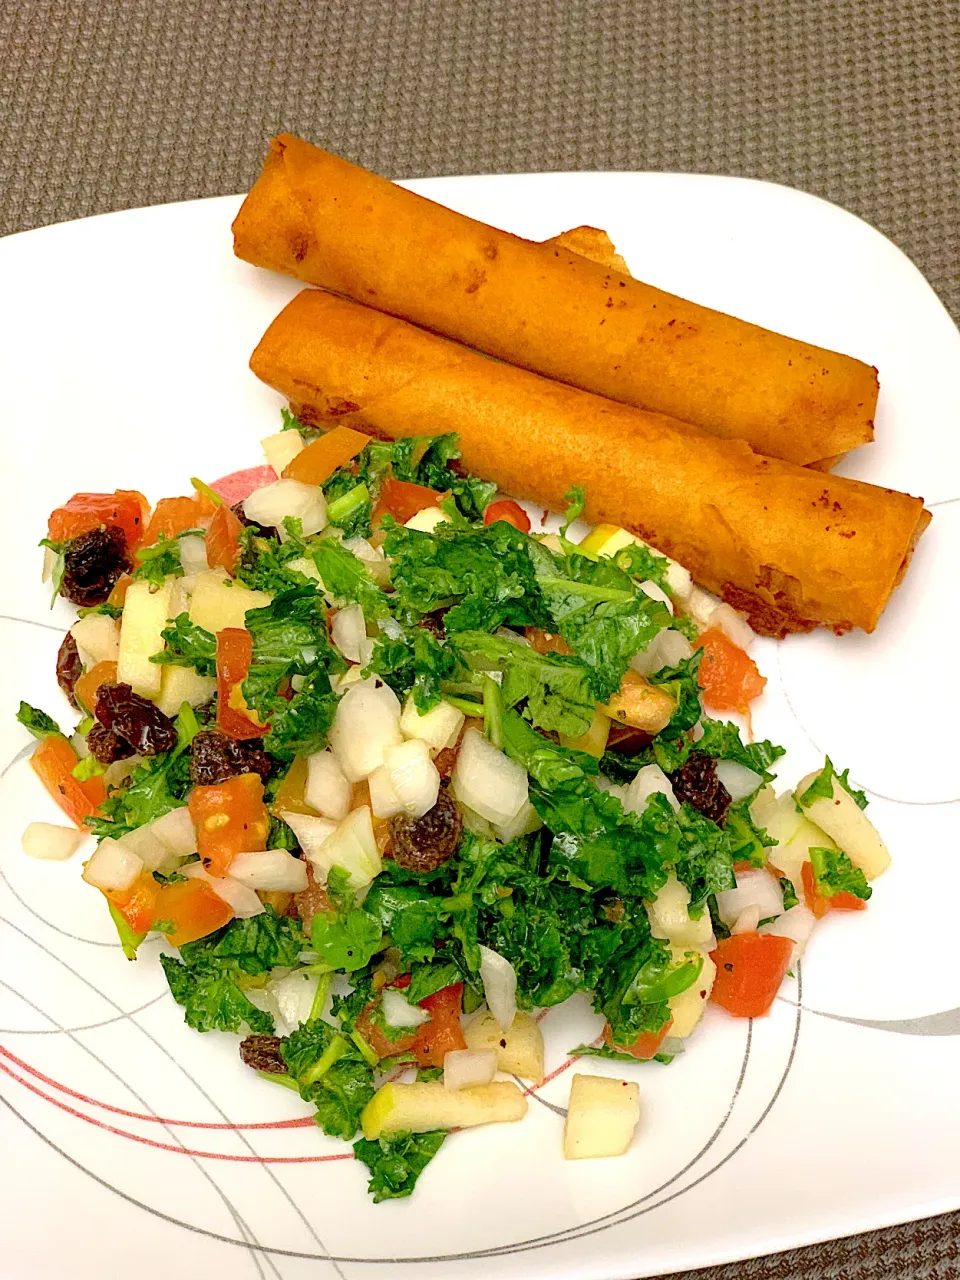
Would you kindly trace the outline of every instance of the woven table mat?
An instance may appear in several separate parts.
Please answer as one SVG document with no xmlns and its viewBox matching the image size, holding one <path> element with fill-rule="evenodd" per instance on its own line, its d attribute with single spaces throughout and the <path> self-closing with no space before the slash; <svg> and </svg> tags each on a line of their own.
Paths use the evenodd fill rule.
<svg viewBox="0 0 960 1280">
<path fill-rule="evenodd" d="M 271 134 L 290 129 L 391 177 L 473 173 L 608 169 L 713 172 L 764 178 L 815 193 L 855 212 L 893 239 L 922 270 L 956 318 L 960 310 L 960 0 L 714 0 L 369 0 L 359 3 L 283 0 L 0 0 L 0 235 L 110 210 L 240 191 L 251 185 Z M 686 1273 L 698 1280 L 926 1280 L 960 1276 L 958 1214 L 708 1271 Z"/>
</svg>

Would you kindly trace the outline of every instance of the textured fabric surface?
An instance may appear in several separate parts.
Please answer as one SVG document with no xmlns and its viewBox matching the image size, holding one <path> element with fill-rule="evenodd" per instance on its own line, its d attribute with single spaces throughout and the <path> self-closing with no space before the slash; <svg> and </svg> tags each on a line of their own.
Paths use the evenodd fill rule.
<svg viewBox="0 0 960 1280">
<path fill-rule="evenodd" d="M 960 8 L 958 0 L 479 0 L 369 0 L 361 4 L 300 0 L 0 0 L 0 234 L 115 209 L 241 191 L 255 178 L 267 138 L 281 129 L 292 130 L 390 176 L 587 169 L 678 170 L 746 175 L 799 187 L 847 207 L 885 232 L 919 265 L 955 316 L 960 316 Z M 710 1280 L 937 1280 L 959 1276 L 960 1214 L 692 1275 Z"/>
</svg>

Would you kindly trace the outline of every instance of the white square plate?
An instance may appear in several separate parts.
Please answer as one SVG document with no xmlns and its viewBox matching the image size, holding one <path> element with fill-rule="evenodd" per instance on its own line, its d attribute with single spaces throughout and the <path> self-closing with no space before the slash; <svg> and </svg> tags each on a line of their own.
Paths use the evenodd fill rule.
<svg viewBox="0 0 960 1280">
<path fill-rule="evenodd" d="M 80 882 L 79 865 L 33 863 L 18 848 L 27 821 L 57 815 L 29 768 L 15 709 L 21 697 L 63 714 L 53 662 L 69 610 L 49 607 L 36 546 L 50 509 L 79 489 L 142 488 L 152 499 L 261 461 L 257 440 L 277 429 L 278 398 L 249 374 L 246 360 L 267 324 L 299 286 L 234 260 L 229 229 L 237 197 L 120 213 L 27 233 L 0 242 L 0 417 L 6 490 L 0 640 L 0 1141 L 4 1155 L 2 1276 L 200 1280 L 209 1276 L 425 1278 L 638 1277 L 741 1258 L 960 1206 L 960 983 L 954 922 L 960 785 L 957 768 L 960 492 L 960 335 L 920 274 L 886 239 L 851 215 L 796 191 L 739 179 L 658 174 L 558 174 L 419 181 L 410 186 L 466 212 L 536 239 L 584 222 L 606 227 L 640 279 L 878 365 L 882 387 L 876 442 L 847 460 L 846 473 L 923 494 L 935 515 L 906 581 L 873 636 L 820 634 L 757 644 L 755 655 L 769 682 L 754 727 L 789 748 L 780 781 L 791 784 L 829 752 L 871 794 L 872 812 L 895 857 L 864 914 L 822 923 L 803 963 L 802 983 L 786 990 L 768 1019 L 738 1023 L 714 1008 L 685 1055 L 668 1068 L 638 1064 L 643 1119 L 631 1152 L 619 1160 L 563 1163 L 559 1140 L 569 1075 L 546 1084 L 522 1126 L 459 1133 L 426 1172 L 412 1200 L 371 1205 L 363 1169 L 314 1127 L 300 1101 L 266 1086 L 239 1064 L 234 1037 L 189 1031 L 169 994 L 150 942 L 135 966 L 123 962 L 101 901 Z M 552 1012 L 544 1024 L 552 1069 L 597 1021 L 583 1007 Z M 594 1060 L 588 1070 L 621 1073 L 621 1065 Z"/>
</svg>

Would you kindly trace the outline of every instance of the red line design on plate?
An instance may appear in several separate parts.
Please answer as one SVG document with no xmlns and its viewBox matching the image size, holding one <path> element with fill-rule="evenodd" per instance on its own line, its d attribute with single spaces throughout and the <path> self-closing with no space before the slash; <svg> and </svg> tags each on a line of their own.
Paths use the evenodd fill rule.
<svg viewBox="0 0 960 1280">
<path fill-rule="evenodd" d="M 187 1127 L 212 1130 L 236 1131 L 245 1130 L 277 1130 L 315 1127 L 313 1119 L 308 1116 L 285 1120 L 240 1124 L 218 1123 L 171 1119 L 134 1112 L 91 1098 L 48 1076 L 0 1045 L 0 1054 L 14 1063 L 21 1069 L 48 1085 L 77 1100 L 124 1117 L 176 1127 Z"/>
<path fill-rule="evenodd" d="M 52 1096 L 19 1075 L 1 1062 L 0 1071 L 16 1081 L 31 1092 L 65 1112 L 98 1128 L 123 1138 L 154 1148 L 198 1158 L 221 1160 L 231 1162 L 264 1164 L 281 1163 L 321 1163 L 354 1159 L 352 1152 L 312 1156 L 274 1156 L 242 1155 L 196 1150 L 162 1142 L 134 1134 L 87 1115 Z"/>
<path fill-rule="evenodd" d="M 569 1057 L 565 1062 L 544 1077 L 540 1084 L 531 1085 L 524 1089 L 524 1096 L 535 1094 L 538 1090 L 564 1073 L 580 1060 L 575 1057 Z M 602 1032 L 591 1042 L 590 1047 L 598 1047 L 603 1038 Z"/>
</svg>

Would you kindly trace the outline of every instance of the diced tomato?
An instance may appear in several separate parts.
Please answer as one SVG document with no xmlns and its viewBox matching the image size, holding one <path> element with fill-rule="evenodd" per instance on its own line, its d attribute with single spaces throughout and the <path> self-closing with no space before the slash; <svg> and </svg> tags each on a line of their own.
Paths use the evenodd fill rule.
<svg viewBox="0 0 960 1280">
<path fill-rule="evenodd" d="M 240 521 L 231 509 L 224 504 L 215 509 L 205 539 L 207 561 L 211 568 L 221 567 L 231 574 L 235 573 L 239 559 L 239 535 L 243 527 Z"/>
<path fill-rule="evenodd" d="M 194 787 L 189 797 L 189 809 L 197 831 L 198 852 L 205 866 L 212 875 L 225 875 L 233 857 L 242 852 L 261 851 L 265 849 L 269 830 L 269 819 L 263 798 L 263 783 L 258 775 L 249 773 L 231 778 L 221 784 Z"/>
<path fill-rule="evenodd" d="M 794 945 L 792 939 L 746 931 L 721 940 L 711 955 L 717 971 L 710 999 L 737 1017 L 759 1017 L 767 1014 L 790 966 Z"/>
<path fill-rule="evenodd" d="M 225 628 L 217 633 L 217 649 L 216 653 L 218 700 L 217 709 L 217 728 L 227 736 L 240 740 L 262 736 L 266 731 L 267 726 L 259 723 L 244 701 L 242 687 L 247 675 L 252 657 L 252 635 L 246 628 Z"/>
<path fill-rule="evenodd" d="M 168 540 L 172 540 L 186 530 L 196 528 L 201 517 L 196 497 L 181 497 L 163 498 L 157 503 L 143 536 L 143 546 L 152 546 L 159 541 L 161 535 Z"/>
<path fill-rule="evenodd" d="M 704 650 L 700 666 L 698 679 L 706 703 L 715 709 L 733 711 L 749 716 L 751 702 L 763 692 L 766 681 L 751 658 L 719 628 L 710 628 L 699 637 L 696 645 Z"/>
<path fill-rule="evenodd" d="M 40 740 L 31 757 L 31 766 L 52 797 L 72 821 L 82 827 L 87 819 L 95 814 L 99 806 L 106 798 L 106 789 L 101 777 L 93 777 L 81 782 L 73 776 L 72 771 L 78 763 L 78 757 L 71 744 L 62 735 L 52 734 Z"/>
<path fill-rule="evenodd" d="M 357 456 L 370 441 L 369 436 L 345 427 L 336 427 L 313 441 L 291 460 L 283 472 L 283 477 L 314 485 L 321 485 L 339 468 Z"/>
<path fill-rule="evenodd" d="M 455 983 L 439 991 L 420 1002 L 420 1007 L 430 1014 L 430 1021 L 419 1026 L 412 1050 L 422 1067 L 441 1067 L 446 1052 L 467 1048 L 462 1031 L 460 1018 L 462 1007 L 463 983 Z"/>
<path fill-rule="evenodd" d="M 315 816 L 318 812 L 305 801 L 305 793 L 308 777 L 308 760 L 302 756 L 296 756 L 278 788 L 272 803 L 272 812 L 278 816 L 282 811 Z"/>
<path fill-rule="evenodd" d="M 648 1061 L 654 1058 L 658 1052 L 672 1025 L 673 1021 L 670 1017 L 659 1031 L 643 1032 L 629 1045 L 624 1045 L 614 1042 L 612 1030 L 609 1023 L 605 1024 L 603 1034 L 604 1043 L 608 1046 L 642 1061 Z"/>
<path fill-rule="evenodd" d="M 140 492 L 116 490 L 113 494 L 99 493 L 79 493 L 72 496 L 65 505 L 52 512 L 48 522 L 48 539 L 57 542 L 65 541 L 102 526 L 122 528 L 131 549 L 141 543 L 146 517 L 150 508 Z"/>
<path fill-rule="evenodd" d="M 420 511 L 430 507 L 438 506 L 447 495 L 426 487 L 389 477 L 382 485 L 373 515 L 373 523 L 376 524 L 384 514 L 390 514 L 399 524 L 404 524 Z"/>
<path fill-rule="evenodd" d="M 213 482 L 210 487 L 230 506 L 244 500 L 257 490 L 276 481 L 276 474 L 272 467 L 265 465 L 233 472 Z"/>
<path fill-rule="evenodd" d="M 485 509 L 483 519 L 484 526 L 488 526 L 498 521 L 507 523 L 523 533 L 529 533 L 531 526 L 529 518 L 523 509 L 514 500 L 502 499 L 490 503 Z"/>
<path fill-rule="evenodd" d="M 96 694 L 101 684 L 117 681 L 117 663 L 113 661 L 102 661 L 97 663 L 87 672 L 77 680 L 74 690 L 75 697 L 80 705 L 91 715 L 95 714 Z"/>
<path fill-rule="evenodd" d="M 803 864 L 801 874 L 806 905 L 819 920 L 832 909 L 843 910 L 865 910 L 867 905 L 867 901 L 846 891 L 840 891 L 833 895 L 827 895 L 820 892 L 814 875 L 812 863 L 808 861 Z"/>
<path fill-rule="evenodd" d="M 572 654 L 573 650 L 560 635 L 545 631 L 537 627 L 525 627 L 524 634 L 534 651 L 540 654 L 554 653 L 568 655 Z"/>
<path fill-rule="evenodd" d="M 176 948 L 212 933 L 233 919 L 234 911 L 205 882 L 195 879 L 165 885 L 161 888 L 155 907 L 154 927 L 162 922 L 167 940 Z"/>
<path fill-rule="evenodd" d="M 105 896 L 117 909 L 135 933 L 146 934 L 152 929 L 154 920 L 158 918 L 157 903 L 161 890 L 161 886 L 150 872 L 143 872 L 127 890 L 106 891 Z"/>
</svg>

